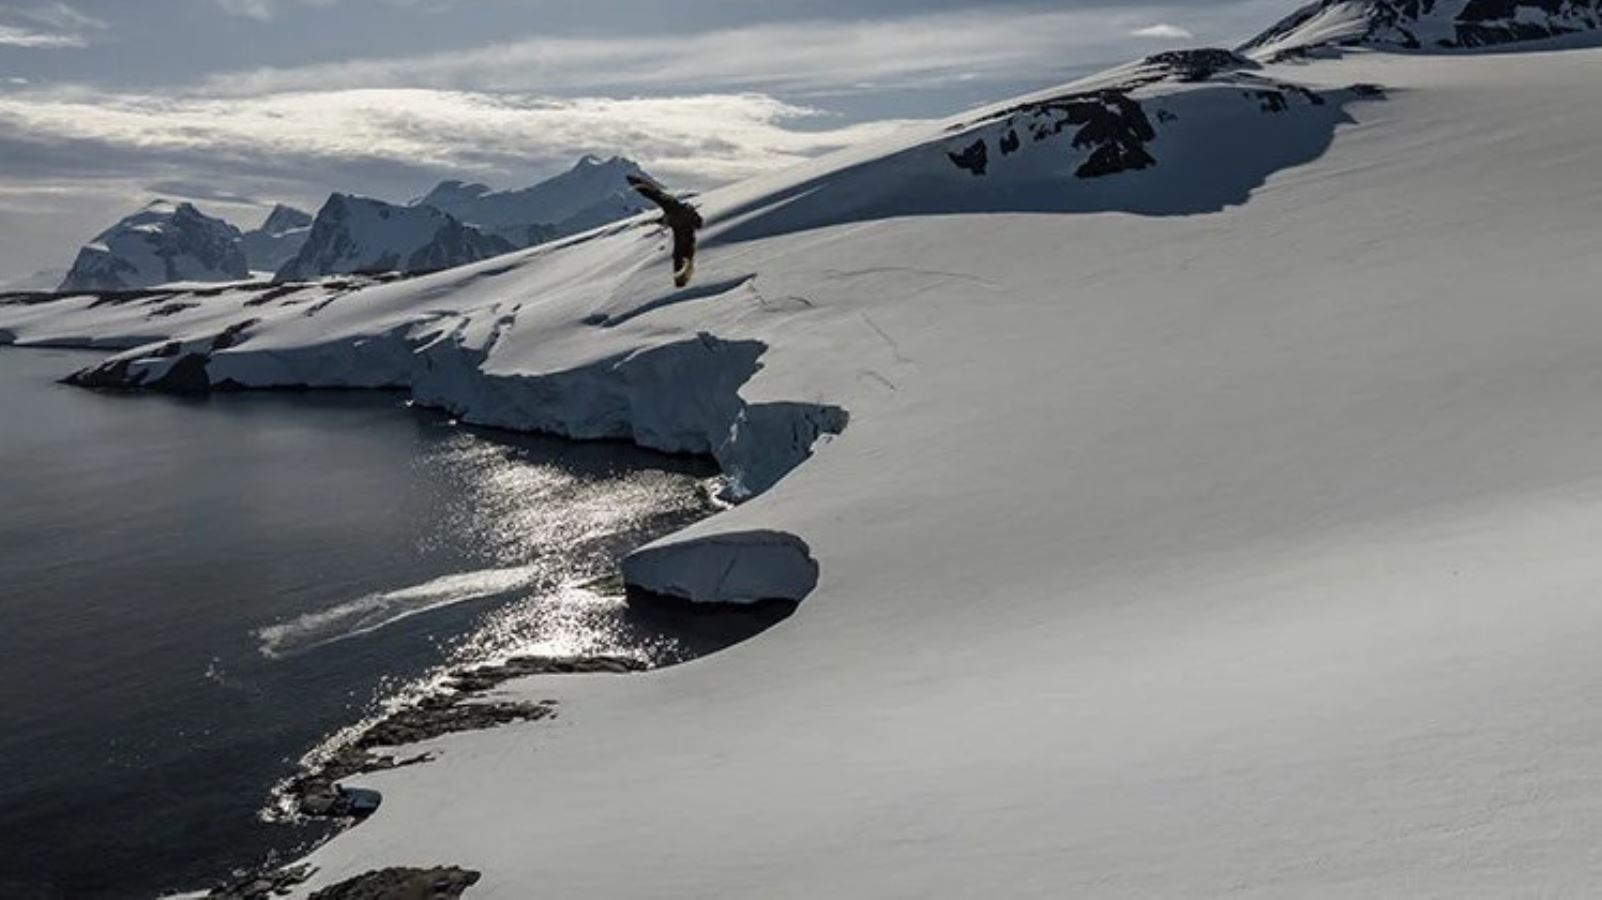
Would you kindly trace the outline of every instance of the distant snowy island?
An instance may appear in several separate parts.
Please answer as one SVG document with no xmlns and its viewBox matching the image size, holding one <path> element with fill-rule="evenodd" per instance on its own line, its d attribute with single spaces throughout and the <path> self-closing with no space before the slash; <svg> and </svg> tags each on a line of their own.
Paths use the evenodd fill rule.
<svg viewBox="0 0 1602 900">
<path fill-rule="evenodd" d="M 445 896 L 1432 896 L 1589 895 L 1602 880 L 1591 836 L 1602 823 L 1595 767 L 1602 492 L 1602 305 L 1596 298 L 1602 11 L 1595 2 L 1323 0 L 1240 46 L 1169 52 L 695 197 L 705 224 L 695 282 L 674 290 L 667 234 L 646 214 L 506 252 L 516 201 L 473 186 L 441 185 L 430 208 L 485 237 L 486 258 L 409 279 L 350 275 L 192 290 L 78 291 L 0 299 L 0 343 L 113 350 L 72 378 L 85 387 L 194 393 L 281 388 L 390 388 L 469 423 L 713 457 L 729 508 L 628 556 L 621 575 L 636 596 L 692 609 L 781 602 L 796 613 L 759 637 L 692 664 L 643 673 L 525 663 L 457 679 L 437 704 L 496 727 L 451 733 L 411 718 L 358 749 L 429 761 L 393 769 L 357 759 L 340 786 L 382 792 L 378 812 L 275 877 L 296 897 L 341 884 L 438 883 Z"/>
<path fill-rule="evenodd" d="M 640 212 L 645 205 L 629 187 L 625 178 L 646 173 L 626 158 L 585 156 L 570 170 L 523 190 L 497 192 L 483 185 L 448 180 L 406 206 L 341 193 L 332 194 L 315 216 L 286 205 L 276 205 L 258 228 L 245 232 L 226 221 L 203 214 L 193 203 L 158 200 L 109 227 L 81 249 L 57 289 L 64 292 L 134 290 L 164 285 L 245 281 L 260 273 L 276 281 L 300 281 L 329 275 L 392 272 L 415 274 L 447 269 L 594 228 Z M 40 289 L 51 285 L 29 282 L 15 289 Z"/>
</svg>

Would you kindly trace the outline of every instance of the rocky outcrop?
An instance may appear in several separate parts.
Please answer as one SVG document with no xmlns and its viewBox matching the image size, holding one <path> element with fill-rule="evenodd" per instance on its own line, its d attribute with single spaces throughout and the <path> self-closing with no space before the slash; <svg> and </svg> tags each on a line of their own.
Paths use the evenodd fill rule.
<svg viewBox="0 0 1602 900">
<path fill-rule="evenodd" d="M 481 879 L 481 873 L 452 866 L 426 869 L 410 868 L 391 868 L 372 871 L 311 893 L 311 900 L 453 900 Z"/>
<path fill-rule="evenodd" d="M 1030 144 L 1050 141 L 1066 134 L 1070 149 L 1081 158 L 1072 171 L 1078 179 L 1092 179 L 1146 169 L 1159 163 L 1149 146 L 1158 139 L 1158 125 L 1175 121 L 1175 115 L 1165 108 L 1150 116 L 1141 89 L 1161 82 L 1206 83 L 1239 88 L 1240 96 L 1257 104 L 1261 112 L 1285 112 L 1296 102 L 1322 107 L 1327 102 L 1321 92 L 1257 75 L 1262 64 L 1233 51 L 1215 47 L 1161 52 L 1114 71 L 1102 88 L 1033 100 L 997 111 L 984 120 L 965 127 L 959 148 L 947 153 L 952 164 L 978 177 L 991 173 L 996 156 L 1013 157 Z M 993 143 L 998 155 L 989 152 Z"/>
<path fill-rule="evenodd" d="M 642 660 L 618 656 L 561 657 L 522 656 L 496 664 L 467 667 L 453 671 L 437 689 L 367 724 L 352 738 L 304 761 L 299 773 L 275 789 L 275 807 L 279 815 L 325 818 L 351 818 L 353 793 L 342 786 L 342 782 L 354 776 L 428 762 L 431 758 L 427 753 L 400 758 L 381 750 L 415 744 L 452 733 L 484 729 L 519 721 L 538 721 L 556 716 L 556 701 L 547 700 L 534 703 L 482 699 L 482 695 L 509 680 L 536 675 L 599 674 L 628 674 L 649 668 Z"/>
</svg>

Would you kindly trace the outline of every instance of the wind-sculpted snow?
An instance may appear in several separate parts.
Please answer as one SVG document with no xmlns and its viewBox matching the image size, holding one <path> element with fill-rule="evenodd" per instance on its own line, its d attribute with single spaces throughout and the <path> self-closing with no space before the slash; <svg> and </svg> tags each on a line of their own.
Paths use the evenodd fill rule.
<svg viewBox="0 0 1602 900">
<path fill-rule="evenodd" d="M 1242 46 L 1241 51 L 1268 61 L 1297 56 L 1324 48 L 1363 46 L 1413 50 L 1474 48 L 1533 41 L 1602 29 L 1602 0 L 1319 0 L 1306 6 Z"/>
<path fill-rule="evenodd" d="M 1342 89 L 1316 88 L 1261 74 L 1259 63 L 1226 50 L 1202 49 L 1159 54 L 1071 85 L 979 111 L 946 124 L 941 137 L 806 180 L 727 215 L 736 222 L 711 240 L 743 240 L 835 224 L 898 216 L 990 212 L 1077 212 L 1124 211 L 1150 215 L 1186 215 L 1214 211 L 1243 202 L 1275 172 L 1315 159 L 1327 148 L 1337 126 L 1352 121 L 1344 108 L 1355 101 L 1383 96 L 1379 87 L 1361 84 Z"/>
</svg>

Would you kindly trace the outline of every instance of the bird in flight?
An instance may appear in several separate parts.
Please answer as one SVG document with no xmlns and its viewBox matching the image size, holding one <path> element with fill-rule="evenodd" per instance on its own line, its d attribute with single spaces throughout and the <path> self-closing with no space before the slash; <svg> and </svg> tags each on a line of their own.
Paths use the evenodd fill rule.
<svg viewBox="0 0 1602 900">
<path fill-rule="evenodd" d="M 644 177 L 632 174 L 627 176 L 627 181 L 634 190 L 657 205 L 663 212 L 663 221 L 671 230 L 673 237 L 673 269 L 675 286 L 679 288 L 687 286 L 693 276 L 697 241 L 696 232 L 703 224 L 703 219 L 693 206 L 671 195 L 660 185 Z"/>
</svg>

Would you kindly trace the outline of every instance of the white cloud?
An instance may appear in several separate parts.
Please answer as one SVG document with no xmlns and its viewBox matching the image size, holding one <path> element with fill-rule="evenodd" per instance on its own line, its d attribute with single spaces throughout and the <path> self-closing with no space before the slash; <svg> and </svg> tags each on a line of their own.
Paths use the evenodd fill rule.
<svg viewBox="0 0 1602 900">
<path fill-rule="evenodd" d="M 0 46 L 43 48 L 78 47 L 86 46 L 86 41 L 78 35 L 54 34 L 0 23 Z"/>
<path fill-rule="evenodd" d="M 218 6 L 227 13 L 265 20 L 271 18 L 273 11 L 273 3 L 269 0 L 215 0 Z"/>
<path fill-rule="evenodd" d="M 0 133 L 19 134 L 38 142 L 85 142 L 101 147 L 141 153 L 187 153 L 266 164 L 306 158 L 355 162 L 387 162 L 452 171 L 505 172 L 530 159 L 568 159 L 589 151 L 626 153 L 665 175 L 710 184 L 758 173 L 890 131 L 897 123 L 875 123 L 834 128 L 792 127 L 805 119 L 816 126 L 819 112 L 754 93 L 642 98 L 562 98 L 423 89 L 360 89 L 317 92 L 287 92 L 252 98 L 173 98 L 126 94 L 15 92 L 0 96 Z"/>
<path fill-rule="evenodd" d="M 1163 7 L 1129 11 L 1110 9 L 1055 11 L 994 9 L 864 21 L 789 22 L 683 35 L 628 35 L 601 38 L 543 37 L 485 47 L 400 58 L 372 58 L 288 68 L 265 68 L 216 76 L 206 85 L 210 91 L 244 95 L 327 87 L 416 87 L 556 93 L 571 91 L 754 89 L 770 91 L 934 85 L 963 78 L 1050 78 L 1059 69 L 1089 61 L 1087 55 L 1107 53 Z"/>
<path fill-rule="evenodd" d="M 270 20 L 287 0 L 213 0 L 226 13 L 254 18 L 263 21 Z M 425 2 L 440 4 L 442 0 L 385 0 L 392 5 L 409 6 L 422 6 Z M 315 6 L 328 6 L 340 0 L 296 0 L 300 5 Z"/>
<path fill-rule="evenodd" d="M 1193 39 L 1194 35 L 1189 31 L 1181 27 L 1165 23 L 1159 23 L 1131 30 L 1129 34 L 1134 37 L 1169 40 L 1186 40 Z"/>
<path fill-rule="evenodd" d="M 82 48 L 89 44 L 88 32 L 106 29 L 106 24 L 100 20 L 82 13 L 65 3 L 54 2 L 28 6 L 0 5 L 0 46 L 32 48 Z"/>
</svg>

